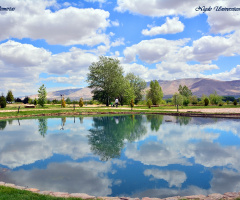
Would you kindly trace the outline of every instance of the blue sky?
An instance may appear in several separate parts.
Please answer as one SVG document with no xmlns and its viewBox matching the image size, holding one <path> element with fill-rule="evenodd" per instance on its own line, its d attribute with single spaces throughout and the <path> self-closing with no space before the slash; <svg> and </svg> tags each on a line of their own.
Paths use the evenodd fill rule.
<svg viewBox="0 0 240 200">
<path fill-rule="evenodd" d="M 0 0 L 0 8 L 15 8 L 15 11 L 0 11 L 0 77 L 1 81 L 0 92 L 5 94 L 12 89 L 14 96 L 23 96 L 37 93 L 38 88 L 44 83 L 48 92 L 61 89 L 87 87 L 86 79 L 88 68 L 92 62 L 97 62 L 100 55 L 115 57 L 119 59 L 126 74 L 132 72 L 147 81 L 154 80 L 171 80 L 185 78 L 210 78 L 220 80 L 238 80 L 240 76 L 240 38 L 240 8 L 240 2 L 236 0 L 181 0 L 118 0 L 114 1 L 102 0 L 54 0 Z M 216 6 L 224 8 L 217 12 Z M 226 10 L 233 7 L 236 11 Z M 200 10 L 209 7 L 209 11 Z"/>
</svg>

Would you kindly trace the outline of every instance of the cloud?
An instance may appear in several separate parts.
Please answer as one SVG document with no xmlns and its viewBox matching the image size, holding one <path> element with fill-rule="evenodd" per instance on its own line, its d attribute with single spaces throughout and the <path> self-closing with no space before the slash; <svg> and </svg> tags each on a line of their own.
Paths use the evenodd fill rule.
<svg viewBox="0 0 240 200">
<path fill-rule="evenodd" d="M 211 30 L 210 28 L 211 33 L 215 33 L 215 34 L 219 33 L 223 34 L 238 30 L 237 27 L 239 26 L 240 22 L 240 16 L 239 11 L 235 12 L 231 11 L 233 12 L 227 11 L 229 12 L 209 12 L 207 21 L 211 28 Z M 229 7 L 239 7 L 240 5 L 238 1 L 229 1 L 229 3 L 231 2 L 235 2 L 228 6 Z M 219 6 L 221 5 L 219 4 L 218 4 Z"/>
<path fill-rule="evenodd" d="M 124 38 L 119 38 L 110 44 L 112 45 L 110 46 L 114 47 L 121 46 L 121 45 L 125 45 L 124 40 Z"/>
<path fill-rule="evenodd" d="M 198 15 L 199 13 L 195 11 L 195 7 L 199 6 L 197 2 L 189 0 L 185 0 L 184 3 L 177 0 L 170 0 L 166 2 L 167 1 L 161 0 L 157 1 L 139 0 L 132 1 L 130 0 L 118 0 L 117 2 L 118 6 L 114 9 L 120 12 L 123 12 L 128 11 L 132 13 L 140 14 L 148 16 L 157 17 L 167 16 L 172 15 L 182 15 L 188 17 L 192 17 Z M 192 8 L 194 9 L 189 9 Z"/>
<path fill-rule="evenodd" d="M 20 39 L 24 38 L 39 39 L 44 39 L 47 43 L 52 44 L 70 45 L 79 44 L 93 46 L 102 43 L 110 43 L 107 35 L 102 32 L 109 26 L 109 12 L 103 10 L 90 8 L 82 9 L 71 7 L 61 9 L 53 12 L 46 8 L 55 4 L 55 1 L 47 1 L 39 0 L 36 5 L 36 2 L 24 0 L 25 1 L 16 1 L 12 0 L 7 3 L 10 6 L 18 8 L 13 12 L 9 12 L 1 16 L 0 21 L 0 26 L 5 27 L 0 34 L 0 40 L 3 40 L 11 38 L 16 38 Z"/>
<path fill-rule="evenodd" d="M 184 30 L 184 24 L 181 22 L 180 22 L 178 17 L 175 17 L 171 19 L 168 17 L 167 16 L 166 23 L 160 26 L 156 26 L 151 28 L 150 30 L 146 29 L 142 30 L 142 34 L 145 35 L 152 36 L 162 34 L 173 34 L 181 32 Z"/>
<path fill-rule="evenodd" d="M 164 145 L 157 142 L 147 142 L 149 143 L 145 143 L 139 148 L 133 144 L 129 144 L 126 149 L 125 154 L 128 158 L 139 161 L 146 165 L 164 166 L 168 166 L 170 164 L 176 164 L 189 165 L 187 159 L 183 157 L 176 152 L 170 150 Z"/>
<path fill-rule="evenodd" d="M 240 78 L 240 65 L 237 65 L 236 67 L 228 71 L 222 72 L 217 74 L 207 75 L 205 76 L 208 78 L 220 80 L 226 80 L 224 81 L 235 80 L 239 80 Z"/>
<path fill-rule="evenodd" d="M 153 1 L 149 2 L 148 0 L 137 0 L 133 1 L 129 0 L 118 0 L 116 10 L 120 12 L 124 12 L 129 11 L 130 13 L 139 14 L 147 16 L 157 17 L 172 16 L 183 16 L 188 18 L 192 18 L 198 15 L 203 13 L 203 11 L 196 11 L 195 9 L 200 6 L 204 6 L 207 8 L 211 6 L 212 10 L 204 13 L 208 16 L 208 22 L 210 26 L 212 33 L 219 33 L 223 34 L 238 30 L 237 28 L 240 22 L 240 16 L 239 12 L 230 11 L 226 12 L 222 11 L 215 11 L 214 8 L 216 6 L 220 6 L 228 8 L 240 7 L 240 2 L 236 0 L 228 0 L 230 1 L 222 0 L 213 0 L 206 2 L 186 0 L 182 1 L 175 0 L 171 0 L 165 1 L 166 0 Z"/>
<path fill-rule="evenodd" d="M 77 163 L 70 162 L 62 163 L 50 163 L 46 169 L 32 169 L 31 171 L 27 170 L 21 170 L 10 172 L 6 174 L 8 180 L 10 180 L 18 185 L 23 185 L 31 187 L 37 188 L 43 191 L 65 192 L 74 193 L 86 193 L 90 195 L 99 196 L 104 196 L 111 195 L 112 191 L 111 189 L 112 181 L 105 174 L 111 170 L 111 163 L 104 163 L 93 161 Z"/>
<path fill-rule="evenodd" d="M 185 173 L 180 171 L 174 170 L 173 171 L 167 170 L 149 169 L 148 169 L 144 171 L 144 175 L 147 176 L 153 176 L 154 179 L 162 179 L 166 180 L 169 184 L 169 187 L 174 187 L 172 186 L 181 187 L 182 183 L 186 181 L 187 177 Z"/>
<path fill-rule="evenodd" d="M 36 84 L 41 81 L 50 81 L 62 83 L 65 81 L 71 84 L 75 85 L 80 84 L 85 79 L 88 69 L 92 62 L 96 62 L 98 59 L 97 55 L 99 50 L 85 51 L 81 49 L 75 47 L 71 48 L 69 52 L 65 52 L 57 54 L 53 54 L 45 49 L 36 47 L 30 44 L 23 44 L 10 40 L 0 45 L 0 67 L 1 71 L 0 76 L 3 82 L 3 83 L 0 87 L 0 91 L 5 92 L 10 89 L 14 92 L 14 95 L 19 95 L 19 91 L 24 94 L 35 94 L 39 86 Z M 60 75 L 59 77 L 49 77 L 44 79 L 40 79 L 39 77 L 41 73 L 47 73 L 51 74 Z M 62 74 L 66 77 L 61 77 Z"/>
<path fill-rule="evenodd" d="M 181 48 L 183 46 L 190 40 L 188 39 L 172 40 L 168 40 L 161 38 L 156 38 L 158 39 L 147 40 L 143 40 L 137 44 L 131 46 L 126 48 L 124 51 L 125 59 L 126 62 L 132 62 L 136 60 L 135 58 L 137 54 L 138 55 L 140 60 L 141 60 L 148 63 L 156 63 L 167 59 L 168 60 L 173 60 L 172 55 L 177 54 L 177 53 Z"/>
<path fill-rule="evenodd" d="M 84 1 L 88 2 L 92 2 L 95 3 L 93 2 L 105 3 L 107 1 L 105 0 L 84 0 Z"/>
<path fill-rule="evenodd" d="M 119 21 L 117 20 L 113 21 L 111 21 L 112 26 L 119 26 Z"/>
<path fill-rule="evenodd" d="M 88 131 L 84 128 L 79 129 L 79 127 L 75 124 L 66 122 L 64 129 L 66 131 L 71 131 L 66 134 L 56 134 L 57 130 L 60 130 L 61 126 L 61 118 L 54 119 L 47 119 L 48 131 L 44 138 L 40 134 L 38 130 L 39 126 L 38 121 L 31 122 L 28 120 L 20 120 L 21 126 L 6 126 L 5 131 L 10 134 L 1 134 L 1 140 L 5 142 L 0 144 L 0 163 L 12 169 L 24 165 L 32 164 L 38 160 L 44 160 L 51 157 L 55 153 L 57 154 L 68 155 L 74 160 L 88 156 L 92 156 L 90 148 L 87 137 Z"/>
</svg>

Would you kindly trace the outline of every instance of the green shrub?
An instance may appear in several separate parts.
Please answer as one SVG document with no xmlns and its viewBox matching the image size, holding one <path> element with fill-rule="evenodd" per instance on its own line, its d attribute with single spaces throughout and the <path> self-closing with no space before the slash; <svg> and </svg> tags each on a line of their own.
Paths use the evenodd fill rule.
<svg viewBox="0 0 240 200">
<path fill-rule="evenodd" d="M 84 98 L 80 98 L 79 102 L 79 106 L 82 107 L 83 107 L 84 104 L 83 99 Z"/>
<path fill-rule="evenodd" d="M 134 107 L 134 100 L 132 98 L 130 103 L 131 109 Z"/>
<path fill-rule="evenodd" d="M 38 103 L 38 102 L 36 98 L 35 97 L 33 104 L 34 102 L 35 107 Z"/>
<path fill-rule="evenodd" d="M 189 99 L 185 98 L 183 102 L 184 107 L 185 106 L 188 106 L 189 102 L 190 103 Z"/>
<path fill-rule="evenodd" d="M 152 102 L 150 98 L 149 100 L 148 98 L 147 103 L 148 108 L 151 108 L 152 104 Z"/>
<path fill-rule="evenodd" d="M 204 100 L 204 105 L 207 106 L 208 106 L 209 102 L 209 99 L 206 97 Z"/>
<path fill-rule="evenodd" d="M 233 102 L 233 103 L 236 107 L 237 104 L 237 102 L 236 98 Z"/>
<path fill-rule="evenodd" d="M 52 100 L 53 105 L 54 104 L 57 104 L 59 102 L 57 101 L 59 100 L 56 99 Z"/>
<path fill-rule="evenodd" d="M 1 96 L 0 99 L 0 106 L 1 108 L 5 108 L 6 106 L 6 98 L 3 96 Z"/>
</svg>

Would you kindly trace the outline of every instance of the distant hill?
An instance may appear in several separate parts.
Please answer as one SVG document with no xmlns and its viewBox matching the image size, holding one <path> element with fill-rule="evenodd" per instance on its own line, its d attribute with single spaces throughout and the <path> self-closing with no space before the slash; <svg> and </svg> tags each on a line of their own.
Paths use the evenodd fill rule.
<svg viewBox="0 0 240 200">
<path fill-rule="evenodd" d="M 72 100 L 78 100 L 82 97 L 84 100 L 88 100 L 92 99 L 91 89 L 87 88 L 83 88 L 69 89 L 61 90 L 50 92 L 47 93 L 47 99 L 51 100 L 55 99 L 59 100 L 61 99 L 61 95 L 64 95 L 64 98 L 67 99 L 68 97 Z M 38 98 L 38 95 L 36 94 L 34 95 L 28 96 L 32 99 Z"/>
<path fill-rule="evenodd" d="M 240 97 L 240 80 L 230 81 L 222 81 L 210 79 L 200 78 L 190 78 L 188 79 L 181 79 L 168 81 L 160 80 L 158 81 L 160 85 L 162 88 L 164 94 L 164 98 L 168 98 L 173 96 L 172 95 L 176 92 L 178 92 L 178 88 L 181 83 L 182 86 L 185 85 L 192 91 L 193 95 L 200 97 L 203 95 L 201 94 L 209 95 L 215 91 L 220 95 L 223 96 L 229 96 Z M 84 100 L 88 100 L 92 99 L 92 96 L 91 89 L 86 87 L 87 88 L 81 88 L 61 90 L 50 92 L 47 94 L 47 98 L 51 100 L 56 99 L 61 99 L 60 95 L 63 94 L 65 99 L 69 97 L 72 100 L 78 100 L 82 97 Z M 38 97 L 37 96 L 37 95 L 28 96 L 33 99 Z M 146 83 L 149 89 L 150 82 Z"/>
<path fill-rule="evenodd" d="M 240 80 L 230 81 L 221 81 L 212 79 L 198 78 L 191 78 L 187 79 L 181 79 L 170 81 L 162 81 L 160 80 L 158 81 L 163 90 L 164 96 L 168 97 L 172 96 L 175 92 L 178 92 L 178 88 L 181 83 L 182 86 L 185 85 L 192 91 L 193 95 L 200 97 L 203 95 L 201 94 L 209 95 L 215 91 L 216 91 L 218 95 L 223 96 L 232 96 L 239 97 L 240 95 Z"/>
</svg>

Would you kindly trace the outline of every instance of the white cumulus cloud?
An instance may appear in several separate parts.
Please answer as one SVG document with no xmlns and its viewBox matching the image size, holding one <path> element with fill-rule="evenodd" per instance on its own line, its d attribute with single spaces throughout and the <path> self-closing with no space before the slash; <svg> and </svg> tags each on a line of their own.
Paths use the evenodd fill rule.
<svg viewBox="0 0 240 200">
<path fill-rule="evenodd" d="M 184 24 L 181 22 L 180 22 L 178 17 L 175 17 L 171 19 L 168 17 L 167 16 L 166 23 L 160 26 L 155 26 L 150 29 L 151 30 L 146 29 L 142 30 L 142 34 L 145 35 L 152 36 L 162 34 L 173 34 L 181 32 L 184 30 Z"/>
</svg>

